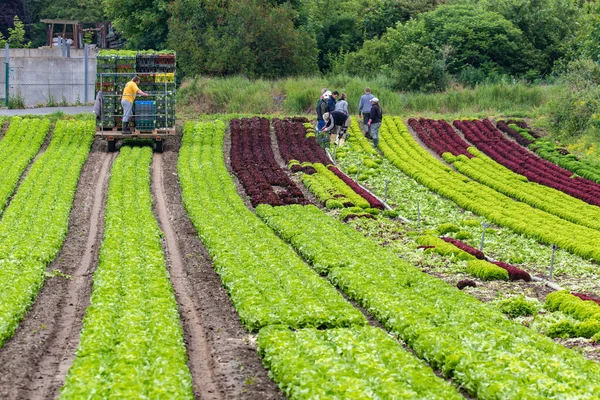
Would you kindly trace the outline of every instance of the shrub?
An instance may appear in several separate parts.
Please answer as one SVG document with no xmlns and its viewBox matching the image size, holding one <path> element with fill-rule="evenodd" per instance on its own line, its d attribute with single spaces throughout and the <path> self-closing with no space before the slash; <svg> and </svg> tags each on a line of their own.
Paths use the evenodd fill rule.
<svg viewBox="0 0 600 400">
<path fill-rule="evenodd" d="M 442 224 L 437 227 L 437 231 L 441 234 L 445 234 L 451 232 L 457 232 L 460 230 L 458 226 L 452 223 L 444 223 L 446 224 Z"/>
<path fill-rule="evenodd" d="M 326 206 L 329 209 L 337 209 L 344 208 L 344 205 L 340 201 L 332 199 L 328 200 L 327 199 Z"/>
<path fill-rule="evenodd" d="M 548 337 L 555 338 L 563 338 L 565 339 L 575 337 L 577 336 L 577 330 L 573 323 L 569 321 L 564 320 L 551 325 L 546 333 Z"/>
<path fill-rule="evenodd" d="M 535 301 L 527 299 L 522 295 L 500 301 L 497 305 L 500 311 L 512 318 L 523 316 L 535 315 L 537 312 L 537 306 Z"/>
<path fill-rule="evenodd" d="M 461 240 L 471 239 L 473 236 L 470 232 L 466 231 L 458 231 L 456 235 L 456 239 Z"/>
<path fill-rule="evenodd" d="M 485 280 L 504 280 L 508 281 L 509 277 L 508 272 L 504 269 L 488 262 L 483 260 L 472 260 L 467 263 L 467 273 L 480 279 Z"/>
<path fill-rule="evenodd" d="M 600 332 L 600 321 L 594 320 L 588 320 L 583 322 L 577 326 L 577 336 L 587 338 L 591 338 Z"/>
<path fill-rule="evenodd" d="M 460 225 L 468 227 L 476 227 L 480 226 L 480 222 L 476 219 L 467 219 L 460 222 Z"/>
<path fill-rule="evenodd" d="M 393 219 L 398 218 L 399 214 L 398 211 L 394 210 L 384 210 L 383 212 L 383 216 Z"/>
<path fill-rule="evenodd" d="M 549 294 L 546 298 L 545 305 L 548 310 L 553 311 L 561 311 L 582 321 L 592 318 L 600 320 L 600 306 L 592 301 L 585 301 L 571 294 L 567 291 L 558 291 Z"/>
</svg>

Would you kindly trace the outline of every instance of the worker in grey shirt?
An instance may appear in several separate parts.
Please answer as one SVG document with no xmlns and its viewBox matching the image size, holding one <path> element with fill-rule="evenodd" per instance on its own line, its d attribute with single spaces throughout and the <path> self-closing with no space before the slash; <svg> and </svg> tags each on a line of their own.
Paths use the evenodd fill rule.
<svg viewBox="0 0 600 400">
<path fill-rule="evenodd" d="M 341 111 L 345 113 L 347 115 L 349 115 L 348 108 L 348 104 L 346 98 L 346 94 L 342 93 L 340 97 L 340 100 L 336 102 L 335 107 L 335 111 Z"/>
<path fill-rule="evenodd" d="M 370 139 L 370 128 L 368 122 L 370 118 L 371 108 L 371 101 L 375 96 L 371 93 L 371 89 L 368 87 L 366 87 L 363 94 L 360 99 L 358 111 L 358 115 L 359 119 L 363 118 L 363 125 L 362 130 L 366 137 Z"/>
</svg>

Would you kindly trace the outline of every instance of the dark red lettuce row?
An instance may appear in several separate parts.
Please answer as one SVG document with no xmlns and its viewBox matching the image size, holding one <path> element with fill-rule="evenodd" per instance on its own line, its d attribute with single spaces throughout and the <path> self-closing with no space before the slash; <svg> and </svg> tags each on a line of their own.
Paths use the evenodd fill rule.
<svg viewBox="0 0 600 400">
<path fill-rule="evenodd" d="M 231 148 L 230 155 L 232 168 L 249 197 L 253 206 L 260 204 L 278 205 L 297 204 L 309 204 L 303 193 L 278 165 L 275 159 L 271 144 L 269 120 L 262 118 L 254 117 L 241 119 L 232 119 L 230 123 L 231 137 Z"/>
<path fill-rule="evenodd" d="M 470 158 L 474 157 L 467 150 L 469 146 L 454 130 L 445 120 L 436 120 L 420 118 L 418 121 L 412 118 L 407 121 L 424 144 L 440 156 L 445 152 L 449 152 L 454 155 L 465 155 Z"/>
<path fill-rule="evenodd" d="M 493 261 L 492 263 L 506 270 L 508 273 L 510 281 L 523 280 L 526 282 L 530 282 L 532 279 L 529 273 L 519 268 L 503 262 L 499 261 Z"/>
<path fill-rule="evenodd" d="M 444 146 L 446 151 L 450 152 L 454 155 L 458 155 L 463 154 L 470 158 L 473 157 L 468 151 L 469 146 L 454 130 L 445 120 L 434 120 L 421 118 L 419 121 L 429 133 L 433 140 L 440 142 L 442 146 Z"/>
<path fill-rule="evenodd" d="M 330 165 L 328 168 L 339 178 L 345 183 L 356 193 L 360 196 L 364 198 L 369 204 L 371 208 L 377 208 L 382 210 L 386 209 L 385 208 L 384 204 L 378 199 L 366 190 L 364 189 L 357 183 L 346 175 L 335 166 Z"/>
<path fill-rule="evenodd" d="M 292 160 L 296 160 L 301 163 L 305 162 L 314 163 L 322 163 L 324 166 L 330 164 L 331 162 L 324 149 L 319 146 L 315 137 L 306 138 L 306 129 L 302 123 L 287 119 L 282 120 L 275 118 L 272 122 L 276 136 L 280 153 L 284 161 L 288 163 Z"/>
<path fill-rule="evenodd" d="M 461 241 L 457 239 L 449 237 L 441 237 L 441 239 L 447 242 L 452 244 L 462 250 L 474 256 L 479 259 L 483 260 L 487 259 L 486 258 L 483 252 L 477 249 L 472 247 Z"/>
<path fill-rule="evenodd" d="M 428 133 L 422 125 L 414 118 L 410 118 L 408 121 L 408 125 L 412 128 L 417 135 L 420 140 L 425 144 L 425 146 L 432 150 L 437 154 L 441 156 L 445 151 L 445 150 L 439 143 L 432 139 Z"/>
<path fill-rule="evenodd" d="M 489 120 L 463 121 L 455 120 L 452 124 L 464 134 L 465 138 L 490 157 L 511 170 L 526 177 L 531 181 L 536 182 L 554 188 L 591 204 L 600 206 L 600 184 L 580 177 L 572 177 L 573 173 L 541 158 L 514 142 L 505 138 L 502 134 Z"/>
<path fill-rule="evenodd" d="M 503 121 L 498 121 L 496 125 L 497 125 L 497 128 L 506 133 L 514 139 L 521 145 L 527 147 L 534 141 L 529 140 L 522 136 L 519 132 L 512 128 L 506 123 Z"/>
<path fill-rule="evenodd" d="M 592 296 L 580 293 L 572 292 L 571 293 L 572 295 L 577 297 L 585 301 L 591 301 L 596 302 L 599 306 L 600 304 L 600 299 Z"/>
</svg>

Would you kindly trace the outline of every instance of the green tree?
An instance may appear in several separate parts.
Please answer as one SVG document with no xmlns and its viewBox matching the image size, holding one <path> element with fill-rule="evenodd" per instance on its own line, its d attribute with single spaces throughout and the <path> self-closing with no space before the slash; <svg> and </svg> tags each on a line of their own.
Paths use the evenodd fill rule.
<svg viewBox="0 0 600 400">
<path fill-rule="evenodd" d="M 0 47 L 4 47 L 7 42 L 11 48 L 29 48 L 31 43 L 26 40 L 25 35 L 25 27 L 23 23 L 18 16 L 14 16 L 14 24 L 13 28 L 8 28 L 8 38 L 5 38 L 0 32 Z"/>
<path fill-rule="evenodd" d="M 263 0 L 243 0 L 223 4 L 219 2 L 203 2 L 199 0 L 175 0 L 172 9 L 173 16 L 169 22 L 169 47 L 177 51 L 183 74 L 192 75 L 203 73 L 216 75 L 231 74 L 241 74 L 251 77 L 274 77 L 313 73 L 316 69 L 316 53 L 314 40 L 304 31 L 294 26 L 294 21 L 297 17 L 297 13 L 289 4 L 273 5 Z"/>
<path fill-rule="evenodd" d="M 445 47 L 452 49 L 452 54 L 449 58 L 448 69 L 451 73 L 457 73 L 465 66 L 470 65 L 476 68 L 496 65 L 503 71 L 510 74 L 521 74 L 534 67 L 539 62 L 539 55 L 524 37 L 520 29 L 506 19 L 500 13 L 480 10 L 467 6 L 450 6 L 444 5 L 431 12 L 422 14 L 423 31 L 426 33 L 422 40 L 433 49 L 440 50 Z"/>
<path fill-rule="evenodd" d="M 583 4 L 579 20 L 577 24 L 580 28 L 571 44 L 571 50 L 568 58 L 572 59 L 585 58 L 591 59 L 595 61 L 600 61 L 600 3 L 596 2 L 592 2 Z"/>
<path fill-rule="evenodd" d="M 393 63 L 388 73 L 392 83 L 392 89 L 408 91 L 428 91 L 426 92 L 440 91 L 446 88 L 449 78 L 446 72 L 445 59 L 429 48 L 413 43 L 404 47 L 403 51 L 400 55 Z"/>
<path fill-rule="evenodd" d="M 315 36 L 319 53 L 318 65 L 321 71 L 329 71 L 331 67 L 331 58 L 341 53 L 355 51 L 360 48 L 363 42 L 362 24 L 355 15 L 348 14 L 332 11 L 327 13 L 328 19 L 325 20 Z"/>
<path fill-rule="evenodd" d="M 366 11 L 364 19 L 364 28 L 365 38 L 368 39 L 379 37 L 390 27 L 394 27 L 399 22 L 403 23 L 416 16 L 424 12 L 433 10 L 438 4 L 440 0 L 378 0 Z"/>
<path fill-rule="evenodd" d="M 102 0 L 24 0 L 26 10 L 30 21 L 28 33 L 33 47 L 42 46 L 46 44 L 46 28 L 45 24 L 40 22 L 40 19 L 63 19 L 76 20 L 85 23 L 91 23 L 104 22 L 108 20 Z"/>
<path fill-rule="evenodd" d="M 480 0 L 477 7 L 482 10 L 497 12 L 521 30 L 523 37 L 536 51 L 538 60 L 536 67 L 543 75 L 550 72 L 555 62 L 566 55 L 573 43 L 573 38 L 579 29 L 585 29 L 585 26 L 577 24 L 580 11 L 573 0 Z"/>
<path fill-rule="evenodd" d="M 162 49 L 165 47 L 168 31 L 168 21 L 170 16 L 169 1 L 165 0 L 104 0 L 105 10 L 114 27 L 126 38 L 126 46 L 133 49 Z"/>
</svg>

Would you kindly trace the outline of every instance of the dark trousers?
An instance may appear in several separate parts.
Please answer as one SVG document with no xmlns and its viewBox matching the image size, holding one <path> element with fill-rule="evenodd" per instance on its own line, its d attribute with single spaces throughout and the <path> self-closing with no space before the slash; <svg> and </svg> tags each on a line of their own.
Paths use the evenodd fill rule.
<svg viewBox="0 0 600 400">
<path fill-rule="evenodd" d="M 370 137 L 370 128 L 368 124 L 368 122 L 370 118 L 370 113 L 363 113 L 363 133 L 364 133 L 366 137 Z"/>
</svg>

